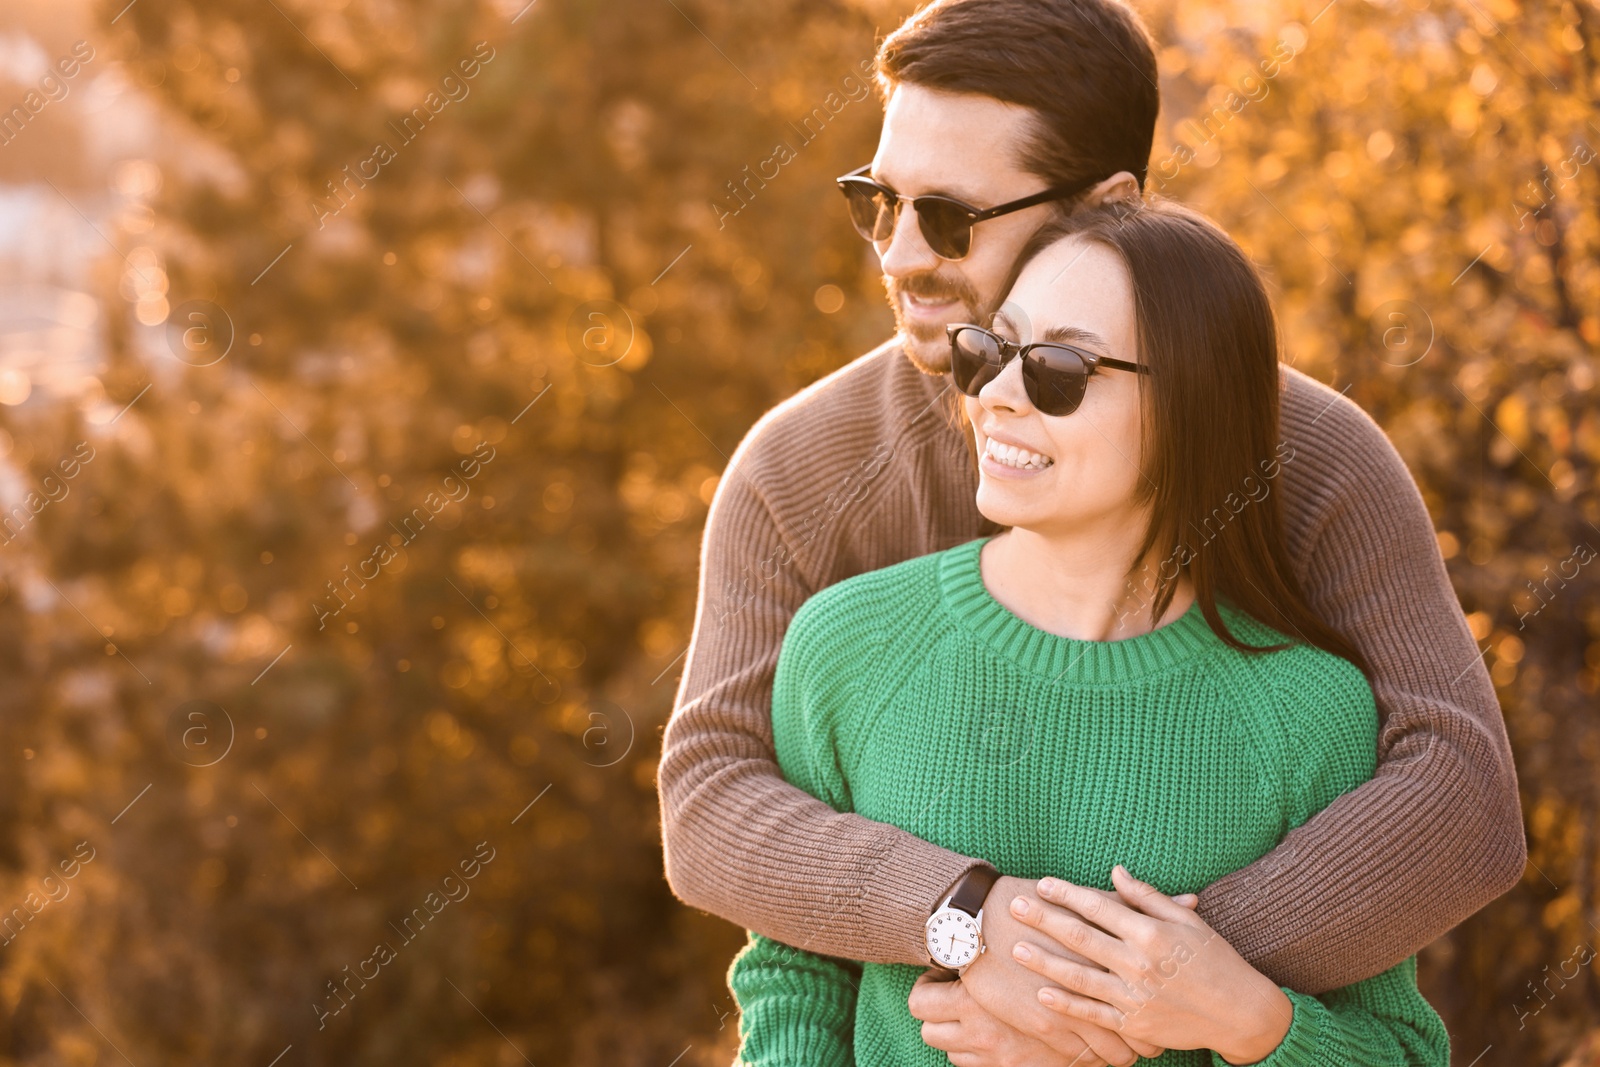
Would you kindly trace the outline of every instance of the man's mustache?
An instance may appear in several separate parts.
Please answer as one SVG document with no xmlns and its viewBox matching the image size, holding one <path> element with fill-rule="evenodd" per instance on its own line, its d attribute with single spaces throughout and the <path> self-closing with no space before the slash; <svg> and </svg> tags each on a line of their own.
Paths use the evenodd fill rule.
<svg viewBox="0 0 1600 1067">
<path fill-rule="evenodd" d="M 898 278 L 885 275 L 884 280 L 888 292 L 893 296 L 905 295 L 926 298 L 959 300 L 971 309 L 979 304 L 977 293 L 963 280 L 946 278 L 930 271 Z"/>
</svg>

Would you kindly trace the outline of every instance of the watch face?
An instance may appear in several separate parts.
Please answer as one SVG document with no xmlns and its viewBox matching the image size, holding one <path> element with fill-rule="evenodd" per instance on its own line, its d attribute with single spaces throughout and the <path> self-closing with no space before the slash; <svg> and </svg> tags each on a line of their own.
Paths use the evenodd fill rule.
<svg viewBox="0 0 1600 1067">
<path fill-rule="evenodd" d="M 941 965 L 953 969 L 965 967 L 976 959 L 982 945 L 981 929 L 975 918 L 954 908 L 945 907 L 934 913 L 927 923 L 927 946 L 930 956 Z"/>
</svg>

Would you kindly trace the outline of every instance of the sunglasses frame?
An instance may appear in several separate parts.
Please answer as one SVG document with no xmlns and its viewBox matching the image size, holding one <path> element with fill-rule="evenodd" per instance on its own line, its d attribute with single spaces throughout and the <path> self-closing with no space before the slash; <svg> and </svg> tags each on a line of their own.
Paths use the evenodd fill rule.
<svg viewBox="0 0 1600 1067">
<path fill-rule="evenodd" d="M 1020 358 L 1023 364 L 1024 387 L 1030 403 L 1042 414 L 1057 417 L 1068 416 L 1078 409 L 1087 390 L 1087 382 L 1101 367 L 1145 374 L 1153 373 L 1148 366 L 1099 355 L 1063 342 L 1046 341 L 1021 344 L 1007 340 L 989 329 L 970 323 L 947 324 L 947 334 L 952 350 L 952 381 L 963 395 L 976 398 L 984 387 L 979 385 L 979 393 L 970 393 L 955 382 L 954 366 L 959 353 L 957 339 L 963 331 L 975 331 L 993 340 L 1000 355 L 999 365 L 984 362 L 994 368 L 996 378 L 1013 359 Z M 1065 411 L 1050 410 L 1036 393 L 1043 392 L 1044 384 L 1038 376 L 1040 371 L 1063 373 L 1040 357 L 1028 358 L 1037 349 L 1061 350 L 1071 354 L 1084 365 L 1083 383 L 1084 387 Z"/>
<path fill-rule="evenodd" d="M 909 202 L 917 213 L 918 225 L 924 239 L 939 258 L 957 262 L 970 254 L 973 228 L 979 223 L 1043 203 L 1068 198 L 1084 191 L 1098 182 L 1098 178 L 1059 186 L 987 209 L 980 209 L 954 198 L 937 194 L 927 194 L 913 197 L 904 195 L 867 175 L 873 165 L 869 163 L 834 180 L 848 200 L 854 191 L 864 190 L 893 199 L 895 205 L 891 221 L 889 238 L 878 238 L 862 230 L 851 214 L 852 225 L 862 237 L 874 243 L 892 238 L 894 228 L 898 223 L 901 205 Z M 918 206 L 924 203 L 937 203 L 955 208 L 966 217 L 966 248 L 957 255 L 945 255 L 937 246 L 941 244 L 953 250 L 954 244 L 928 232 L 927 216 Z"/>
</svg>

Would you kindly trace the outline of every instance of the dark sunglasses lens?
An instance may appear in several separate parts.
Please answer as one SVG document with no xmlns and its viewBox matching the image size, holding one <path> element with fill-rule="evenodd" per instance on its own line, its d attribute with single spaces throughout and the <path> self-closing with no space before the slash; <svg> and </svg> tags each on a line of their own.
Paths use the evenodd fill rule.
<svg viewBox="0 0 1600 1067">
<path fill-rule="evenodd" d="M 1024 364 L 1024 382 L 1030 400 L 1041 413 L 1053 416 L 1063 416 L 1073 413 L 1080 404 L 1085 392 L 1088 376 L 1087 366 L 1080 357 L 1067 349 L 1033 348 Z"/>
<path fill-rule="evenodd" d="M 970 251 L 972 228 L 970 216 L 966 210 L 954 204 L 931 198 L 923 198 L 915 205 L 922 234 L 932 251 L 943 259 L 961 259 Z"/>
<path fill-rule="evenodd" d="M 967 395 L 976 397 L 984 386 L 994 379 L 1003 367 L 1003 355 L 996 339 L 986 332 L 973 329 L 958 330 L 952 341 L 952 377 L 958 388 Z"/>
<path fill-rule="evenodd" d="M 882 192 L 863 182 L 846 182 L 841 185 L 847 200 L 852 223 L 861 237 L 874 242 L 890 239 L 893 229 L 894 203 Z"/>
</svg>

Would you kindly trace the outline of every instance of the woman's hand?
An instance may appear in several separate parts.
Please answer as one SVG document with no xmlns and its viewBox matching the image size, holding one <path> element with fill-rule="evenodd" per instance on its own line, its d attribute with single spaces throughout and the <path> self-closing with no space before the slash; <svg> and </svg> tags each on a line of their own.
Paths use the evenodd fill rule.
<svg viewBox="0 0 1600 1067">
<path fill-rule="evenodd" d="M 961 981 L 938 978 L 937 972 L 929 971 L 918 978 L 907 1003 L 911 1014 L 922 1022 L 921 1035 L 927 1046 L 946 1052 L 953 1067 L 1105 1067 L 1106 1061 L 1086 1049 L 1075 1060 L 1023 1034 L 990 1014 L 974 1000 Z"/>
<path fill-rule="evenodd" d="M 1161 1049 L 1128 1040 L 1123 1035 L 1047 1009 L 1037 997 L 1042 985 L 1049 984 L 1018 963 L 1011 951 L 1018 941 L 1032 935 L 1034 931 L 1011 915 L 1012 900 L 1019 896 L 1040 906 L 1033 881 L 1004 876 L 996 882 L 985 901 L 983 912 L 983 933 L 988 949 L 962 972 L 961 989 L 983 1014 L 984 1026 L 996 1022 L 1055 1051 L 1063 1063 L 1075 1063 L 1080 1067 L 1130 1067 L 1139 1058 L 1159 1055 Z M 1075 957 L 1076 962 L 1088 964 L 1087 958 Z"/>
<path fill-rule="evenodd" d="M 1213 1049 L 1231 1064 L 1255 1063 L 1280 1045 L 1293 1017 L 1292 1004 L 1282 990 L 1248 963 L 1192 911 L 1130 875 L 1119 865 L 1111 872 L 1117 895 L 1046 878 L 1037 885 L 1042 905 L 1018 899 L 1012 913 L 1055 943 L 1022 940 L 1012 951 L 1020 963 L 1061 987 L 1040 989 L 1038 998 L 1052 1010 L 1099 1025 L 1134 1040 L 1173 1049 Z M 1059 953 L 1062 948 L 1098 963 L 1104 970 L 1074 962 Z"/>
</svg>

